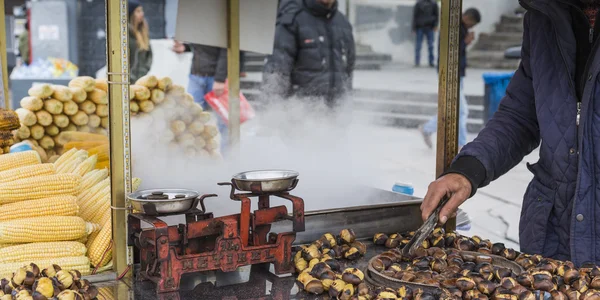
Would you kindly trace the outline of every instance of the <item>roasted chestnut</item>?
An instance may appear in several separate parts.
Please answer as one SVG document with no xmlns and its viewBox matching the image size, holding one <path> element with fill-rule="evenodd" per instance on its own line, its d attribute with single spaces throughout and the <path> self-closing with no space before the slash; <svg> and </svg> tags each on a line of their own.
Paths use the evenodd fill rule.
<svg viewBox="0 0 600 300">
<path fill-rule="evenodd" d="M 579 300 L 581 298 L 581 294 L 580 292 L 572 288 L 567 291 L 566 295 L 569 300 Z"/>
<path fill-rule="evenodd" d="M 385 243 L 385 247 L 390 248 L 394 248 L 398 247 L 400 243 L 400 239 L 396 238 L 388 238 Z"/>
<path fill-rule="evenodd" d="M 380 258 L 376 258 L 371 264 L 371 265 L 376 271 L 380 272 L 386 269 L 386 267 L 383 262 Z"/>
<path fill-rule="evenodd" d="M 461 238 L 457 238 L 454 243 L 455 248 L 456 248 L 462 251 L 473 251 L 475 247 L 475 245 L 470 239 L 463 237 L 459 237 Z"/>
<path fill-rule="evenodd" d="M 492 258 L 491 256 L 483 255 L 477 255 L 475 259 L 475 262 L 478 264 L 486 263 L 491 264 L 492 262 Z"/>
<path fill-rule="evenodd" d="M 471 239 L 475 244 L 479 244 L 482 240 L 481 237 L 480 237 L 476 235 L 475 235 L 471 237 Z"/>
<path fill-rule="evenodd" d="M 378 233 L 374 235 L 373 242 L 376 245 L 385 245 L 385 243 L 389 237 L 386 234 L 382 233 Z"/>
<path fill-rule="evenodd" d="M 346 284 L 343 280 L 337 279 L 330 285 L 329 290 L 329 296 L 334 299 L 337 299 L 341 294 Z"/>
<path fill-rule="evenodd" d="M 441 235 L 436 237 L 435 237 L 431 239 L 431 246 L 436 247 L 445 247 L 446 244 L 445 239 L 443 235 Z"/>
<path fill-rule="evenodd" d="M 393 292 L 387 291 L 383 291 L 378 294 L 376 299 L 381 300 L 391 300 L 398 299 L 397 295 Z"/>
<path fill-rule="evenodd" d="M 344 271 L 342 275 L 342 280 L 346 282 L 347 283 L 357 285 L 361 283 L 364 279 L 364 275 L 363 272 L 358 269 L 354 268 L 349 268 L 345 270 Z"/>
<path fill-rule="evenodd" d="M 600 277 L 594 277 L 589 284 L 590 288 L 600 290 Z"/>
<path fill-rule="evenodd" d="M 355 292 L 354 286 L 351 284 L 346 284 L 343 289 L 341 294 L 339 297 L 340 300 L 347 300 L 351 299 Z"/>
<path fill-rule="evenodd" d="M 468 291 L 473 289 L 476 287 L 476 283 L 473 280 L 473 279 L 466 277 L 461 277 L 456 280 L 456 287 L 462 291 Z"/>
<path fill-rule="evenodd" d="M 588 289 L 589 288 L 587 282 L 584 278 L 580 277 L 580 278 L 572 282 L 571 282 L 570 286 L 581 293 L 585 293 Z"/>
<path fill-rule="evenodd" d="M 38 279 L 36 283 L 33 286 L 33 290 L 40 293 L 47 298 L 49 298 L 53 297 L 55 293 L 53 283 L 51 279 L 44 277 L 39 279 Z"/>
<path fill-rule="evenodd" d="M 518 295 L 528 290 L 528 289 L 520 285 L 518 285 L 514 287 L 510 291 L 516 295 Z"/>
<path fill-rule="evenodd" d="M 479 299 L 483 296 L 481 292 L 477 290 L 469 290 L 464 292 L 462 298 L 466 300 L 474 300 Z"/>
<path fill-rule="evenodd" d="M 448 266 L 447 262 L 445 260 L 437 258 L 435 258 L 431 263 L 431 269 L 436 272 L 441 273 L 445 271 L 445 270 Z"/>
<path fill-rule="evenodd" d="M 404 270 L 402 269 L 401 265 L 394 263 L 396 264 L 392 264 L 388 269 L 393 271 L 395 272 L 399 272 Z"/>
<path fill-rule="evenodd" d="M 510 248 L 505 248 L 502 252 L 501 256 L 509 260 L 513 260 L 516 258 L 517 254 L 517 253 L 514 249 Z"/>
<path fill-rule="evenodd" d="M 484 281 L 480 281 L 477 285 L 477 289 L 482 293 L 487 295 L 491 295 L 495 290 L 497 288 L 497 284 L 487 280 L 482 280 Z"/>
<path fill-rule="evenodd" d="M 533 286 L 534 279 L 532 275 L 528 273 L 524 272 L 517 276 L 517 282 L 521 285 L 528 288 L 532 288 Z"/>
<path fill-rule="evenodd" d="M 563 277 L 565 283 L 569 285 L 570 285 L 574 282 L 580 278 L 580 274 L 577 270 L 573 269 L 569 269 L 565 271 Z"/>
<path fill-rule="evenodd" d="M 345 243 L 348 244 L 350 244 L 354 242 L 356 238 L 356 236 L 353 230 L 351 229 L 342 229 L 339 235 L 341 240 Z"/>
<path fill-rule="evenodd" d="M 447 246 L 451 246 L 455 244 L 454 243 L 457 237 L 457 234 L 453 232 L 450 232 L 445 234 L 445 243 Z"/>
<path fill-rule="evenodd" d="M 353 247 L 350 247 L 344 254 L 344 258 L 348 259 L 349 260 L 356 260 L 360 258 L 362 256 L 360 252 L 357 248 Z"/>
<path fill-rule="evenodd" d="M 538 254 L 534 254 L 536 255 L 531 255 L 530 258 L 534 263 L 535 264 L 537 264 L 541 262 L 543 258 L 544 257 Z"/>
<path fill-rule="evenodd" d="M 324 259 L 320 261 L 323 262 L 327 264 L 333 271 L 340 271 L 341 269 L 340 263 L 337 260 L 333 259 Z"/>
<path fill-rule="evenodd" d="M 552 291 L 551 294 L 551 299 L 556 300 L 566 300 L 568 299 L 566 295 L 559 291 Z M 598 298 L 592 298 L 595 299 L 600 299 L 600 297 Z M 589 299 L 591 298 L 587 298 L 585 299 Z"/>
<path fill-rule="evenodd" d="M 478 249 L 477 252 L 484 254 L 492 254 L 491 250 L 489 248 L 485 247 L 482 247 Z"/>
<path fill-rule="evenodd" d="M 501 279 L 500 284 L 504 289 L 508 289 L 509 290 L 513 288 L 518 285 L 517 281 L 514 278 L 510 277 L 506 277 Z"/>
<path fill-rule="evenodd" d="M 436 299 L 433 294 L 425 292 L 421 292 L 423 293 L 417 293 L 414 297 L 415 300 L 436 300 Z"/>
<path fill-rule="evenodd" d="M 27 272 L 25 268 L 19 268 L 13 273 L 12 282 L 13 286 L 18 286 L 22 285 L 25 280 L 27 276 Z"/>
<path fill-rule="evenodd" d="M 56 273 L 61 270 L 60 266 L 57 265 L 53 265 L 41 271 L 43 276 L 52 278 L 52 277 L 56 276 Z"/>
<path fill-rule="evenodd" d="M 537 300 L 534 293 L 530 291 L 524 291 L 518 295 L 518 300 Z"/>
<path fill-rule="evenodd" d="M 302 256 L 305 260 L 309 262 L 314 259 L 320 259 L 321 257 L 321 253 L 316 245 L 312 245 L 308 247 L 303 249 L 302 252 Z"/>
<path fill-rule="evenodd" d="M 323 286 L 324 290 L 328 292 L 330 288 L 334 281 L 335 280 L 329 279 L 322 279 L 321 282 Z"/>
<path fill-rule="evenodd" d="M 503 278 L 512 276 L 512 272 L 510 269 L 501 267 L 495 268 L 494 275 L 499 282 L 502 278 Z"/>
<path fill-rule="evenodd" d="M 324 292 L 324 288 L 322 283 L 320 280 L 314 279 L 312 280 L 311 280 L 304 285 L 304 290 L 308 293 L 318 295 L 323 293 Z"/>
<path fill-rule="evenodd" d="M 407 299 L 409 300 L 413 298 L 413 289 L 407 286 L 403 285 L 401 287 L 396 290 L 397 295 L 402 299 Z"/>
<path fill-rule="evenodd" d="M 537 264 L 536 268 L 540 269 L 538 270 L 543 270 L 547 271 L 553 274 L 558 267 L 557 264 L 553 261 L 548 259 L 544 259 Z"/>
<path fill-rule="evenodd" d="M 534 277 L 533 288 L 537 290 L 545 291 L 549 292 L 555 290 L 556 288 L 554 284 L 551 280 L 543 279 L 535 279 L 535 275 Z"/>
<path fill-rule="evenodd" d="M 492 246 L 493 248 L 493 244 L 490 240 L 486 239 L 487 240 L 483 240 L 478 243 L 478 248 L 487 248 L 491 250 Z"/>
</svg>

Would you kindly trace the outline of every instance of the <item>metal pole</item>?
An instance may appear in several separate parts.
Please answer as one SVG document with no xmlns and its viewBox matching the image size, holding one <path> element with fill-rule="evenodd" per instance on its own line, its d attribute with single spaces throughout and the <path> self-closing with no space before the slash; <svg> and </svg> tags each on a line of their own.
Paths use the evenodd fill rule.
<svg viewBox="0 0 600 300">
<path fill-rule="evenodd" d="M 240 135 L 240 103 L 239 95 L 240 91 L 240 55 L 240 30 L 239 26 L 240 22 L 239 17 L 239 0 L 228 0 L 228 93 L 229 97 L 228 101 L 229 111 L 229 145 L 232 152 L 233 153 L 239 149 Z"/>
<path fill-rule="evenodd" d="M 0 13 L 0 53 L 1 65 L 2 69 L 0 71 L 2 75 L 2 81 L 4 97 L 4 108 L 8 109 L 12 108 L 10 106 L 9 93 L 8 76 L 9 76 L 7 68 L 7 45 L 6 28 L 5 19 L 4 0 L 0 0 L 1 4 Z"/>
<path fill-rule="evenodd" d="M 127 205 L 125 195 L 131 191 L 130 139 L 129 90 L 128 15 L 128 0 L 106 0 L 107 64 L 109 88 L 110 147 L 110 168 L 112 216 L 113 258 L 114 268 L 119 277 L 131 275 L 131 267 L 133 263 L 133 250 L 127 246 Z"/>
<path fill-rule="evenodd" d="M 459 69 L 459 35 L 462 12 L 462 0 L 442 0 L 441 16 L 439 66 L 438 122 L 437 143 L 436 179 L 447 169 L 458 152 L 459 101 L 460 86 Z M 452 219 L 447 222 L 446 230 L 455 230 L 456 224 L 456 220 Z"/>
</svg>

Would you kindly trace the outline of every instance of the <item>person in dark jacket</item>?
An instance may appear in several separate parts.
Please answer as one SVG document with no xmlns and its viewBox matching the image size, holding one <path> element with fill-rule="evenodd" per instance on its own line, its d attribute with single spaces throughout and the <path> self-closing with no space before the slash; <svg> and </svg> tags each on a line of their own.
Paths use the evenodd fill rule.
<svg viewBox="0 0 600 300">
<path fill-rule="evenodd" d="M 462 15 L 459 32 L 459 74 L 460 78 L 459 105 L 459 135 L 458 144 L 459 148 L 463 147 L 467 142 L 467 124 L 469 112 L 468 104 L 464 90 L 463 80 L 466 75 L 467 59 L 466 51 L 469 44 L 471 44 L 474 39 L 474 33 L 469 31 L 471 29 L 479 23 L 481 22 L 481 16 L 479 11 L 474 8 L 468 8 Z M 419 128 L 426 144 L 429 148 L 433 147 L 431 136 L 437 131 L 437 116 L 433 116 L 429 121 Z"/>
<path fill-rule="evenodd" d="M 141 77 L 147 74 L 150 70 L 153 58 L 149 35 L 149 29 L 148 24 L 145 18 L 143 9 L 138 0 L 129 0 L 129 41 L 130 75 L 130 82 L 134 83 Z"/>
<path fill-rule="evenodd" d="M 497 111 L 475 140 L 464 147 L 445 174 L 431 184 L 421 207 L 423 219 L 428 217 L 445 194 L 451 197 L 440 213 L 441 223 L 445 222 L 460 205 L 480 188 L 485 186 L 510 170 L 528 154 L 539 147 L 539 162 L 527 165 L 533 176 L 524 196 L 519 227 L 519 239 L 522 252 L 562 260 L 571 260 L 577 267 L 588 262 L 600 264 L 600 194 L 600 170 L 599 166 L 600 156 L 600 57 L 598 53 L 600 22 L 598 18 L 600 0 L 520 0 L 521 5 L 528 10 L 525 15 L 521 62 L 509 85 Z"/>
<path fill-rule="evenodd" d="M 416 33 L 415 56 L 415 66 L 419 66 L 420 64 L 421 49 L 424 37 L 426 38 L 428 47 L 429 57 L 429 64 L 431 67 L 435 67 L 434 60 L 434 34 L 437 30 L 439 21 L 439 8 L 437 2 L 434 0 L 418 0 L 414 7 L 413 13 L 412 28 L 413 32 Z"/>
<path fill-rule="evenodd" d="M 267 59 L 263 76 L 263 89 L 268 95 L 287 98 L 293 95 L 304 98 L 320 99 L 330 106 L 335 106 L 340 98 L 352 89 L 352 78 L 355 62 L 355 47 L 351 25 L 343 14 L 337 11 L 337 0 L 288 0 L 281 3 L 277 20 L 273 53 Z"/>
</svg>

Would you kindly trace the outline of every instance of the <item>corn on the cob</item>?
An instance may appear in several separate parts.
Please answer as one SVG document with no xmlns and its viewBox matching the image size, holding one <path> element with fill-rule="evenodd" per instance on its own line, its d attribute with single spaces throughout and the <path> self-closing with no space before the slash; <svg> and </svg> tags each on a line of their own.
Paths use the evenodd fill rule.
<svg viewBox="0 0 600 300">
<path fill-rule="evenodd" d="M 44 104 L 44 102 L 38 97 L 32 96 L 28 96 L 23 98 L 22 98 L 20 102 L 21 107 L 31 111 L 37 111 L 43 108 Z"/>
<path fill-rule="evenodd" d="M 28 91 L 29 96 L 34 96 L 43 99 L 50 97 L 52 95 L 53 91 L 52 87 L 48 84 L 40 84 L 38 85 L 32 86 Z"/>
<path fill-rule="evenodd" d="M 47 135 L 46 135 L 39 141 L 40 147 L 41 147 L 46 150 L 49 150 L 54 148 L 55 144 L 53 138 Z"/>
<path fill-rule="evenodd" d="M 84 126 L 78 126 L 77 129 L 78 132 L 91 133 L 91 127 L 86 125 L 82 125 Z"/>
<path fill-rule="evenodd" d="M 87 244 L 88 248 L 88 256 L 91 262 L 94 267 L 102 267 L 106 265 L 112 258 L 112 251 L 111 247 L 112 239 L 112 228 L 111 224 L 110 219 L 104 223 L 102 228 L 98 234 L 92 234 Z"/>
<path fill-rule="evenodd" d="M 137 101 L 131 101 L 130 104 L 130 110 L 132 113 L 136 113 L 139 112 L 139 102 Z"/>
<path fill-rule="evenodd" d="M 71 160 L 73 157 L 78 151 L 78 149 L 74 149 L 72 148 L 70 149 L 69 149 L 60 156 L 59 159 L 54 162 L 55 166 L 55 168 L 57 168 Z"/>
<path fill-rule="evenodd" d="M 45 133 L 45 128 L 42 126 L 38 124 L 34 125 L 35 126 L 30 127 L 30 134 L 32 139 L 38 140 L 42 139 Z"/>
<path fill-rule="evenodd" d="M 45 198 L 58 195 L 77 195 L 81 177 L 73 174 L 55 174 L 28 178 L 0 184 L 0 205 L 27 200 L 32 200 Z"/>
<path fill-rule="evenodd" d="M 101 120 L 99 116 L 95 114 L 92 114 L 87 117 L 89 117 L 88 126 L 91 128 L 98 128 L 100 125 Z"/>
<path fill-rule="evenodd" d="M 142 182 L 143 181 L 139 178 L 135 177 L 132 180 L 132 190 L 133 192 L 137 191 L 140 186 Z"/>
<path fill-rule="evenodd" d="M 37 152 L 40 157 L 41 162 L 43 163 L 47 163 L 48 161 L 48 159 L 47 152 L 42 148 L 38 145 L 39 146 L 33 146 L 32 149 Z"/>
<path fill-rule="evenodd" d="M 66 143 L 64 146 L 63 145 L 64 149 L 69 150 L 74 148 L 82 150 L 88 150 L 89 154 L 89 155 L 96 154 L 91 152 L 91 149 L 95 148 L 99 146 L 103 145 L 108 148 L 108 142 L 106 141 L 74 141 Z"/>
<path fill-rule="evenodd" d="M 14 111 L 10 110 L 6 110 L 0 109 L 0 130 L 4 130 L 8 131 L 18 129 L 21 125 L 18 115 Z"/>
<path fill-rule="evenodd" d="M 90 156 L 91 155 L 97 154 L 98 156 L 98 161 L 102 161 L 110 159 L 109 158 L 109 144 L 105 143 L 92 148 L 91 147 L 88 151 Z"/>
<path fill-rule="evenodd" d="M 165 98 L 165 95 L 163 91 L 159 89 L 154 89 L 153 91 L 152 89 L 151 98 L 152 102 L 156 104 L 159 104 L 163 102 Z"/>
<path fill-rule="evenodd" d="M 80 194 L 90 189 L 95 185 L 107 178 L 108 174 L 108 170 L 92 170 L 83 176 L 81 182 L 80 189 Z"/>
<path fill-rule="evenodd" d="M 16 137 L 22 140 L 24 140 L 30 137 L 31 133 L 31 132 L 28 126 L 22 125 L 19 129 L 15 131 L 15 133 Z"/>
<path fill-rule="evenodd" d="M 46 162 L 50 163 L 53 163 L 61 156 L 57 155 L 53 155 L 48 157 L 48 161 Z"/>
<path fill-rule="evenodd" d="M 106 161 L 102 161 L 96 164 L 96 169 L 101 170 L 108 169 L 109 167 L 109 162 L 107 159 Z"/>
<path fill-rule="evenodd" d="M 146 87 L 141 85 L 130 85 L 130 86 L 133 90 L 135 95 L 135 99 L 136 99 L 140 101 L 148 100 L 151 96 L 150 90 Z"/>
<path fill-rule="evenodd" d="M 114 300 L 116 299 L 115 294 L 115 292 L 112 286 L 107 286 L 109 287 L 102 287 L 98 288 L 98 299 L 105 300 Z"/>
<path fill-rule="evenodd" d="M 46 216 L 42 217 L 37 217 L 12 220 L 0 223 L 0 243 L 25 243 L 40 242 L 69 241 L 76 240 L 90 234 L 99 228 L 98 226 L 90 223 L 86 223 L 82 218 L 75 216 Z"/>
<path fill-rule="evenodd" d="M 56 170 L 57 173 L 73 173 L 78 166 L 85 161 L 88 157 L 87 152 L 84 150 L 79 150 L 74 157 L 69 163 L 65 164 L 58 168 Z"/>
<path fill-rule="evenodd" d="M 155 88 L 158 84 L 158 80 L 156 76 L 152 75 L 145 75 L 137 80 L 135 84 L 138 85 L 144 86 L 150 89 L 151 89 Z"/>
<path fill-rule="evenodd" d="M 86 159 L 76 167 L 74 171 L 72 173 L 80 176 L 84 176 L 87 173 L 94 169 L 97 162 L 97 155 L 92 155 Z"/>
<path fill-rule="evenodd" d="M 63 103 L 63 111 L 65 115 L 70 116 L 74 115 L 78 112 L 79 108 L 78 104 L 73 101 L 67 101 Z"/>
<path fill-rule="evenodd" d="M 97 107 L 96 108 L 96 104 L 90 100 L 87 100 L 79 104 L 79 109 L 87 114 L 91 114 L 95 112 Z"/>
<path fill-rule="evenodd" d="M 96 106 L 96 114 L 100 117 L 107 117 L 109 112 L 108 110 L 108 106 L 104 104 L 100 104 Z"/>
<path fill-rule="evenodd" d="M 3 171 L 24 166 L 39 164 L 41 163 L 40 157 L 38 153 L 34 151 L 23 151 L 25 152 L 20 152 L 7 154 L 0 156 L 0 171 Z"/>
<path fill-rule="evenodd" d="M 63 141 L 65 142 L 61 144 L 64 145 L 69 142 L 78 141 L 82 142 L 87 141 L 91 142 L 94 141 L 103 141 L 108 142 L 109 140 L 107 136 L 96 134 L 87 133 L 75 132 L 64 132 L 59 135 Z"/>
<path fill-rule="evenodd" d="M 81 111 L 78 111 L 77 114 L 74 115 L 70 117 L 71 122 L 76 125 L 78 126 L 82 126 L 87 125 L 89 121 L 89 117 L 88 116 L 85 112 Z"/>
<path fill-rule="evenodd" d="M 50 136 L 51 137 L 57 136 L 60 132 L 60 130 L 56 125 L 52 124 L 52 125 L 45 127 L 45 131 L 46 135 Z"/>
<path fill-rule="evenodd" d="M 94 78 L 87 76 L 81 76 L 73 79 L 69 82 L 68 86 L 71 87 L 78 87 L 83 89 L 84 91 L 89 92 L 93 91 L 95 87 L 95 82 Z"/>
<path fill-rule="evenodd" d="M 108 102 L 107 93 L 104 91 L 100 89 L 94 88 L 94 90 L 90 92 L 88 92 L 88 99 L 89 99 L 96 104 L 107 104 Z"/>
<path fill-rule="evenodd" d="M 5 147 L 9 147 L 14 144 L 14 137 L 11 131 L 0 131 L 0 149 L 3 149 L 3 151 Z"/>
<path fill-rule="evenodd" d="M 65 102 L 67 101 L 71 101 L 73 97 L 73 95 L 71 91 L 68 87 L 59 85 L 55 85 L 51 88 L 53 88 L 53 92 L 52 97 L 57 100 Z"/>
<path fill-rule="evenodd" d="M 0 184 L 3 183 L 10 182 L 21 179 L 39 176 L 55 174 L 55 169 L 53 164 L 37 164 L 33 165 L 24 166 L 3 171 L 0 172 Z M 2 208 L 0 212 L 1 213 Z"/>
<path fill-rule="evenodd" d="M 110 212 L 110 186 L 107 186 L 101 190 L 97 193 L 93 194 L 91 198 L 85 198 L 77 203 L 81 203 L 80 208 L 79 216 L 85 220 L 91 222 L 96 221 L 95 225 L 96 224 L 103 224 L 98 221 L 104 217 L 105 212 Z"/>
<path fill-rule="evenodd" d="M 96 79 L 95 82 L 95 88 L 102 90 L 105 92 L 108 92 L 108 83 L 106 79 Z"/>
<path fill-rule="evenodd" d="M 52 114 L 61 114 L 63 111 L 64 106 L 62 102 L 56 99 L 49 99 L 45 101 L 44 102 L 44 109 L 48 112 Z"/>
<path fill-rule="evenodd" d="M 71 87 L 69 88 L 72 94 L 72 101 L 74 101 L 76 103 L 80 103 L 84 102 L 87 98 L 87 93 L 82 88 L 78 87 Z"/>
<path fill-rule="evenodd" d="M 77 203 L 80 208 L 80 214 L 83 210 L 81 209 L 85 206 L 91 205 L 90 204 L 91 199 L 94 199 L 94 196 L 101 192 L 101 191 L 107 187 L 110 187 L 110 178 L 106 178 L 94 185 L 90 188 L 86 190 L 81 190 L 79 194 L 77 196 Z"/>
<path fill-rule="evenodd" d="M 11 246 L 0 249 L 0 263 L 33 261 L 37 259 L 45 259 L 67 257 L 85 256 L 87 249 L 85 245 L 79 242 L 67 241 L 62 242 L 45 242 L 24 244 Z"/>
<path fill-rule="evenodd" d="M 61 196 L 63 195 L 53 197 L 35 200 L 30 200 L 3 205 L 0 211 L 0 222 L 2 222 L 25 218 L 48 216 L 75 216 L 79 213 L 79 208 L 76 203 L 77 199 L 75 196 Z"/>
<path fill-rule="evenodd" d="M 40 125 L 44 126 L 48 126 L 53 123 L 53 118 L 51 114 L 47 111 L 43 110 L 39 110 L 41 111 L 35 112 L 35 114 L 37 119 L 37 123 Z"/>
<path fill-rule="evenodd" d="M 5 263 L 0 264 L 0 276 L 3 278 L 11 278 L 12 274 L 18 269 L 22 267 L 31 263 L 35 263 L 37 265 L 42 269 L 52 266 L 54 264 L 60 266 L 64 270 L 78 270 L 83 276 L 91 274 L 90 261 L 88 257 L 84 256 L 77 256 L 75 257 L 64 257 L 44 259 L 37 259 L 28 261 Z"/>
<path fill-rule="evenodd" d="M 160 79 L 159 79 L 157 84 L 157 88 L 161 90 L 166 92 L 171 86 L 172 84 L 172 79 L 168 77 L 164 77 Z"/>
<path fill-rule="evenodd" d="M 148 100 L 144 101 L 140 101 L 139 105 L 142 112 L 149 113 L 154 110 L 154 104 L 152 101 Z"/>
<path fill-rule="evenodd" d="M 101 127 L 104 127 L 102 128 L 108 129 L 109 127 L 109 118 L 107 117 L 101 117 Z"/>
<path fill-rule="evenodd" d="M 15 112 L 18 116 L 19 120 L 22 125 L 28 126 L 32 126 L 37 123 L 37 119 L 35 113 L 31 111 L 24 108 L 19 108 L 15 110 Z"/>
</svg>

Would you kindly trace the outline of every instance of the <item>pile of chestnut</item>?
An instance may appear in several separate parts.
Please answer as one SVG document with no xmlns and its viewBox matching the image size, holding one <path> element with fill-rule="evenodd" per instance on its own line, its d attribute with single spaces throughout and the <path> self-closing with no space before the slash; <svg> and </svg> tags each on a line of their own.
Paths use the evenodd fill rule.
<svg viewBox="0 0 600 300">
<path fill-rule="evenodd" d="M 494 244 L 475 236 L 470 238 L 451 233 L 444 233 L 442 229 L 436 229 L 417 251 L 413 257 L 403 257 L 398 249 L 406 245 L 414 233 L 385 235 L 377 233 L 374 237 L 374 244 L 384 245 L 392 249 L 381 254 L 372 262 L 371 267 L 385 276 L 407 282 L 437 286 L 441 292 L 440 299 L 511 299 L 516 300 L 555 299 L 600 299 L 600 268 L 592 264 L 585 264 L 578 269 L 569 261 L 559 261 L 536 255 L 520 254 L 500 243 Z M 497 255 L 513 261 L 526 271 L 522 272 L 492 264 L 493 257 L 489 255 Z M 391 296 L 384 299 L 416 299 L 416 294 L 407 286 L 404 290 L 411 296 L 402 296 L 396 293 L 396 298 Z M 465 251 L 475 251 L 479 253 L 470 253 Z"/>
</svg>

